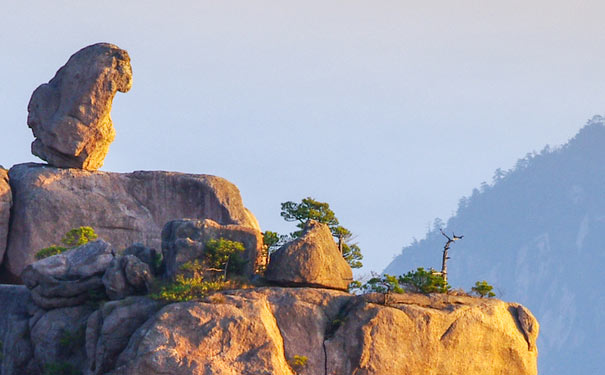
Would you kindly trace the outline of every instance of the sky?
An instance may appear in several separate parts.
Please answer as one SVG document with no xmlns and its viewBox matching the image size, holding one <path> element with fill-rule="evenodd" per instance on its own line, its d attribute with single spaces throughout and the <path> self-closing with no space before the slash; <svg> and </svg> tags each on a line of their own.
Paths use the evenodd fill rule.
<svg viewBox="0 0 605 375">
<path fill-rule="evenodd" d="M 96 42 L 112 42 L 130 53 L 133 70 L 133 90 L 115 95 L 112 116 L 117 135 L 101 171 L 165 170 L 219 175 L 238 185 L 246 206 L 256 215 L 263 229 L 287 233 L 295 228 L 280 217 L 280 203 L 310 196 L 329 203 L 342 224 L 353 232 L 365 256 L 363 272 L 380 271 L 414 238 L 422 238 L 435 217 L 446 219 L 455 212 L 458 200 L 484 181 L 490 181 L 495 168 L 509 169 L 528 152 L 567 142 L 592 115 L 605 113 L 605 27 L 602 21 L 605 5 L 602 1 L 344 1 L 102 1 L 0 1 L 0 164 L 6 166 L 39 160 L 29 152 L 33 136 L 26 123 L 28 101 L 35 87 L 49 81 L 74 52 Z"/>
</svg>

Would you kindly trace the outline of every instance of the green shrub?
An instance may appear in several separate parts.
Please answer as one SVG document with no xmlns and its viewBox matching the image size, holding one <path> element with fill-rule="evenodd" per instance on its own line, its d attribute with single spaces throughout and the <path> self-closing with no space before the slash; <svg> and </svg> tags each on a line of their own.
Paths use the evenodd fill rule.
<svg viewBox="0 0 605 375">
<path fill-rule="evenodd" d="M 75 366 L 70 363 L 66 362 L 54 362 L 45 364 L 43 375 L 81 375 L 81 371 L 78 370 Z"/>
<path fill-rule="evenodd" d="M 98 238 L 98 237 L 92 227 L 78 227 L 71 230 L 64 235 L 61 242 L 67 247 L 55 245 L 42 249 L 35 254 L 35 258 L 39 260 L 55 255 L 59 254 L 69 249 L 83 245 Z"/>
<path fill-rule="evenodd" d="M 243 267 L 245 263 L 241 255 L 245 250 L 244 245 L 240 242 L 220 238 L 217 240 L 210 240 L 206 242 L 204 251 L 205 259 L 208 269 L 223 270 L 225 277 L 229 271 L 240 275 L 243 271 Z"/>
<path fill-rule="evenodd" d="M 71 248 L 83 245 L 89 242 L 97 239 L 98 237 L 93 228 L 88 226 L 85 226 L 72 229 L 68 232 L 65 235 L 61 240 L 63 244 Z"/>
<path fill-rule="evenodd" d="M 35 258 L 39 260 L 55 255 L 59 254 L 67 250 L 67 248 L 62 246 L 53 245 L 53 246 L 48 247 L 43 249 L 39 251 L 35 254 Z"/>
<path fill-rule="evenodd" d="M 297 373 L 306 367 L 308 360 L 309 359 L 305 356 L 295 355 L 288 361 L 288 363 L 293 370 Z"/>
<path fill-rule="evenodd" d="M 480 282 L 478 281 L 476 282 L 474 287 L 472 287 L 472 292 L 479 296 L 480 298 L 489 297 L 487 298 L 495 297 L 495 293 L 493 291 L 492 293 L 493 286 L 489 285 L 485 280 Z"/>
<path fill-rule="evenodd" d="M 168 302 L 180 302 L 196 300 L 202 300 L 210 293 L 228 288 L 232 284 L 223 280 L 213 281 L 206 281 L 201 277 L 193 277 L 187 278 L 180 274 L 176 276 L 175 281 L 167 284 L 161 285 L 157 292 L 150 294 L 151 298 Z"/>
<path fill-rule="evenodd" d="M 441 274 L 432 269 L 426 270 L 421 267 L 415 271 L 411 271 L 406 274 L 399 277 L 399 283 L 412 288 L 412 290 L 426 294 L 433 293 L 447 293 L 450 287 Z"/>
</svg>

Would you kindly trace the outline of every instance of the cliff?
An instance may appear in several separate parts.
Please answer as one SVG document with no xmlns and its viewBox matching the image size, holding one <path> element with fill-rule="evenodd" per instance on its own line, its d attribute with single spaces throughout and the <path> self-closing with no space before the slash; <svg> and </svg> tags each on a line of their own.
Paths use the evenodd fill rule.
<svg viewBox="0 0 605 375">
<path fill-rule="evenodd" d="M 321 375 L 326 374 L 536 374 L 537 350 L 535 344 L 539 326 L 532 315 L 520 305 L 500 301 L 448 295 L 397 295 L 390 306 L 377 303 L 383 297 L 379 295 L 354 296 L 344 292 L 324 289 L 268 287 L 220 292 L 201 302 L 187 302 L 170 304 L 160 308 L 156 302 L 141 296 L 107 303 L 98 310 L 86 305 L 39 311 L 29 302 L 33 317 L 27 315 L 28 293 L 24 287 L 0 286 L 0 304 L 10 307 L 0 324 L 0 339 L 4 344 L 1 375 L 38 373 L 44 367 L 74 364 L 86 374 L 285 374 Z M 305 366 L 293 365 L 295 356 L 306 357 Z"/>
</svg>

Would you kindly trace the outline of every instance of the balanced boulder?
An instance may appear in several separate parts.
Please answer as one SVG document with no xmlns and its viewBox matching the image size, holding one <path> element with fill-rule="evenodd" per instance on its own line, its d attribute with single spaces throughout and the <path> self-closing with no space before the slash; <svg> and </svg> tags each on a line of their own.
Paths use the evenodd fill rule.
<svg viewBox="0 0 605 375">
<path fill-rule="evenodd" d="M 111 107 L 116 91 L 125 92 L 129 91 L 132 85 L 132 72 L 128 53 L 114 45 L 106 43 L 99 43 L 84 48 L 74 54 L 49 82 L 38 87 L 33 93 L 28 106 L 28 125 L 32 130 L 36 138 L 32 145 L 32 153 L 54 166 L 95 170 L 102 166 L 110 144 L 115 139 L 115 132 L 110 115 Z"/>
<path fill-rule="evenodd" d="M 270 261 L 265 275 L 266 279 L 283 285 L 291 285 L 310 286 L 346 290 L 352 279 L 352 270 L 339 251 L 331 232 L 327 225 L 314 221 L 310 221 L 300 237 L 286 244 L 271 255 Z"/>
<path fill-rule="evenodd" d="M 137 241 L 150 248 L 161 249 L 161 229 L 169 221 L 185 217 L 195 219 L 211 219 L 222 225 L 235 224 L 260 231 L 255 217 L 244 207 L 238 188 L 228 181 L 219 177 L 158 171 L 123 173 L 94 172 L 75 169 L 64 169 L 31 163 L 15 165 L 9 170 L 13 199 L 9 243 L 0 277 L 5 282 L 19 282 L 18 276 L 26 266 L 34 261 L 34 254 L 41 249 L 61 242 L 62 236 L 70 230 L 82 226 L 91 226 L 99 236 L 113 245 L 117 250 L 124 249 Z"/>
<path fill-rule="evenodd" d="M 10 210 L 12 205 L 12 196 L 8 178 L 8 171 L 4 169 L 0 165 L 0 263 L 4 255 L 6 249 L 9 227 Z"/>
<path fill-rule="evenodd" d="M 75 306 L 95 297 L 94 292 L 103 292 L 102 276 L 114 258 L 113 250 L 110 244 L 102 240 L 97 240 L 67 251 L 38 261 L 27 266 L 21 275 L 25 284 L 32 292 L 32 298 L 35 304 L 45 309 L 49 309 L 70 306 Z"/>
<path fill-rule="evenodd" d="M 260 230 L 240 225 L 221 225 L 210 219 L 202 220 L 182 219 L 168 222 L 162 231 L 162 248 L 166 269 L 166 275 L 170 278 L 174 277 L 184 263 L 196 260 L 203 260 L 206 244 L 210 240 L 216 240 L 222 238 L 243 243 L 244 249 L 243 260 L 245 264 L 243 273 L 248 276 L 252 276 L 264 263 L 265 259 L 263 255 L 263 239 Z"/>
</svg>

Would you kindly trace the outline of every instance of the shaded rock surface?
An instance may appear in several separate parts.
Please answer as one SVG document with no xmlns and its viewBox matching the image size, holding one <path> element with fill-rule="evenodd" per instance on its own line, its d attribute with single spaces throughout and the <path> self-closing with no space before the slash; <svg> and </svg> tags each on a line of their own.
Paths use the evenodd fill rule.
<svg viewBox="0 0 605 375">
<path fill-rule="evenodd" d="M 86 349 L 88 361 L 86 367 L 86 374 L 102 374 L 114 368 L 118 356 L 126 347 L 132 334 L 162 306 L 159 302 L 143 297 L 131 297 L 123 300 L 108 302 L 88 318 L 86 332 Z"/>
<path fill-rule="evenodd" d="M 18 282 L 21 271 L 34 260 L 34 254 L 41 249 L 60 242 L 63 234 L 75 227 L 90 226 L 103 238 L 112 244 L 117 250 L 123 249 L 138 241 L 149 248 L 161 249 L 161 230 L 166 222 L 185 217 L 197 219 L 211 219 L 222 225 L 234 224 L 259 230 L 259 226 L 253 215 L 244 207 L 237 187 L 224 179 L 208 175 L 197 175 L 158 171 L 123 174 L 119 173 L 93 172 L 75 169 L 62 169 L 31 163 L 13 166 L 9 172 L 13 201 L 9 243 L 0 276 L 4 282 Z"/>
<path fill-rule="evenodd" d="M 153 278 L 153 273 L 149 265 L 145 263 L 137 257 L 133 255 L 126 255 L 113 259 L 104 274 L 102 280 L 106 292 L 110 299 L 116 300 L 121 299 L 134 294 L 139 294 L 147 292 L 150 284 Z"/>
<path fill-rule="evenodd" d="M 221 225 L 210 219 L 202 220 L 182 219 L 169 222 L 162 229 L 162 249 L 166 267 L 166 275 L 170 278 L 176 275 L 181 265 L 187 262 L 203 258 L 205 245 L 208 240 L 223 238 L 228 240 L 241 242 L 245 249 L 243 257 L 245 262 L 245 274 L 253 275 L 260 266 L 264 265 L 265 260 L 262 249 L 263 245 L 262 233 L 256 229 L 239 225 Z"/>
<path fill-rule="evenodd" d="M 34 362 L 40 373 L 44 373 L 45 369 L 49 366 L 62 364 L 77 369 L 83 368 L 86 360 L 85 343 L 85 332 L 87 319 L 93 311 L 92 306 L 82 305 L 76 306 L 53 309 L 43 314 L 32 326 L 30 335 L 32 344 L 34 351 Z"/>
<path fill-rule="evenodd" d="M 352 270 L 340 253 L 330 230 L 327 225 L 314 221 L 310 221 L 300 237 L 286 244 L 272 254 L 265 276 L 267 280 L 286 285 L 316 286 L 343 290 L 347 290 L 349 284 L 352 280 Z"/>
<path fill-rule="evenodd" d="M 525 332 L 517 317 L 519 305 L 467 297 L 407 295 L 395 296 L 393 306 L 375 304 L 382 296 L 355 297 L 340 291 L 303 288 L 292 289 L 276 288 L 262 288 L 223 293 L 225 300 L 213 303 L 199 302 L 178 303 L 167 306 L 135 332 L 125 350 L 120 354 L 116 368 L 111 374 L 260 374 L 294 374 L 293 369 L 286 363 L 296 355 L 308 357 L 307 364 L 297 373 L 318 375 L 381 374 L 537 374 L 535 336 Z M 529 313 L 526 318 L 537 333 L 537 323 Z"/>
<path fill-rule="evenodd" d="M 0 263 L 1 263 L 6 249 L 9 229 L 10 210 L 12 205 L 12 196 L 8 176 L 8 171 L 4 169 L 0 165 Z"/>
<path fill-rule="evenodd" d="M 67 251 L 35 262 L 27 266 L 22 274 L 23 281 L 28 288 L 32 290 L 32 298 L 37 305 L 46 309 L 79 305 L 93 297 L 93 292 L 103 289 L 102 277 L 106 270 L 114 259 L 113 248 L 103 240 L 98 240 Z"/>
<path fill-rule="evenodd" d="M 111 107 L 116 91 L 125 92 L 129 91 L 132 85 L 132 70 L 128 53 L 114 45 L 106 43 L 99 43 L 84 48 L 74 54 L 49 82 L 38 87 L 33 93 L 28 106 L 28 124 L 36 138 L 32 145 L 32 153 L 54 166 L 95 170 L 102 166 L 110 144 L 115 139 L 115 132 L 110 115 Z"/>
<path fill-rule="evenodd" d="M 0 285 L 0 375 L 25 374 L 37 374 L 32 367 L 33 349 L 32 345 L 29 339 L 29 327 L 28 323 L 30 316 L 29 312 L 32 304 L 30 293 L 25 286 L 5 285 Z"/>
</svg>

